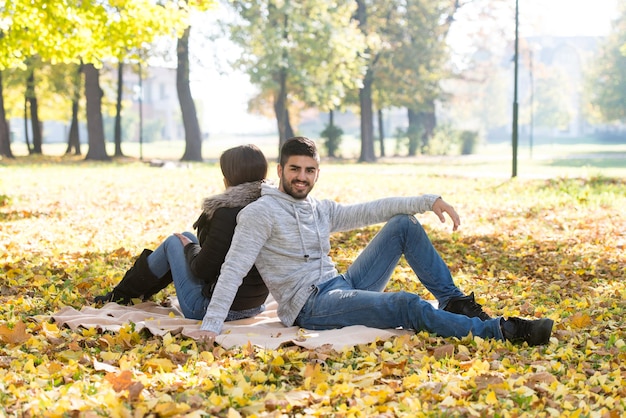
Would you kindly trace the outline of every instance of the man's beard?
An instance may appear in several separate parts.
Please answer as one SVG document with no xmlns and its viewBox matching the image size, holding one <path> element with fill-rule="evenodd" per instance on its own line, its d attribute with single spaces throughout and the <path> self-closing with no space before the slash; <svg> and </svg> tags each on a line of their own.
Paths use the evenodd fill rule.
<svg viewBox="0 0 626 418">
<path fill-rule="evenodd" d="M 292 183 L 287 181 L 287 180 L 283 174 L 281 181 L 283 188 L 284 192 L 296 199 L 301 200 L 305 199 L 308 195 L 312 189 L 309 182 L 306 182 L 306 189 L 302 191 L 294 190 Z"/>
</svg>

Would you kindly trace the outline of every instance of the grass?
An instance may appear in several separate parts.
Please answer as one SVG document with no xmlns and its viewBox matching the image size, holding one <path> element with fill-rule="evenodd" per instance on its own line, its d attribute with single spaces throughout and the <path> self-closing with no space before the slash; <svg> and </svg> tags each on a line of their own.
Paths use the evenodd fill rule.
<svg viewBox="0 0 626 418">
<path fill-rule="evenodd" d="M 106 163 L 87 163 L 79 157 L 20 157 L 13 161 L 0 160 L 0 401 L 0 415 L 13 416 L 330 416 L 567 416 L 614 417 L 626 414 L 626 302 L 626 217 L 626 174 L 621 157 L 623 146 L 538 147 L 532 161 L 522 159 L 519 178 L 510 179 L 509 153 L 505 146 L 473 157 L 395 158 L 371 165 L 324 161 L 315 196 L 349 203 L 393 195 L 440 193 L 461 214 L 462 228 L 454 233 L 431 214 L 418 215 L 462 290 L 475 292 L 480 303 L 494 315 L 554 318 L 554 335 L 548 346 L 535 347 L 471 338 L 439 338 L 423 332 L 338 352 L 287 347 L 272 351 L 251 347 L 205 349 L 180 336 L 157 337 L 134 331 L 132 324 L 116 333 L 55 328 L 48 317 L 64 306 L 80 307 L 117 282 L 143 247 L 153 247 L 174 231 L 190 230 L 204 197 L 222 190 L 222 178 L 213 158 L 232 140 L 205 145 L 207 163 L 194 163 L 156 168 L 129 158 Z M 340 270 L 345 269 L 379 226 L 333 236 L 333 256 Z M 430 298 L 403 261 L 394 273 L 390 288 L 412 291 Z M 146 159 L 182 155 L 181 148 L 146 149 Z M 560 156 L 575 155 L 582 165 L 566 164 Z M 173 292 L 171 288 L 156 296 L 160 301 Z M 117 372 L 106 372 L 97 366 L 105 363 Z"/>
<path fill-rule="evenodd" d="M 626 177 L 626 143 L 597 142 L 572 139 L 569 143 L 558 142 L 543 138 L 531 149 L 526 142 L 518 146 L 517 176 L 524 178 L 576 177 L 606 176 L 611 177 Z M 485 144 L 480 147 L 477 154 L 464 156 L 419 156 L 410 158 L 394 155 L 395 140 L 387 139 L 386 146 L 388 157 L 380 158 L 378 162 L 415 164 L 421 168 L 421 172 L 426 175 L 431 173 L 481 177 L 490 177 L 509 178 L 512 174 L 512 149 L 509 143 Z M 262 149 L 270 161 L 276 161 L 279 152 L 275 136 L 252 136 L 214 136 L 203 143 L 203 158 L 208 161 L 216 161 L 224 149 L 241 144 L 254 143 Z M 146 143 L 141 146 L 137 143 L 126 143 L 122 145 L 123 152 L 131 158 L 149 161 L 153 159 L 178 160 L 184 153 L 184 141 Z M 360 142 L 352 137 L 346 137 L 342 143 L 342 154 L 344 161 L 351 162 L 358 160 L 360 153 Z M 63 156 L 66 146 L 62 144 L 44 144 L 43 149 L 44 155 L 58 157 Z M 28 152 L 24 144 L 13 144 L 13 153 L 19 157 L 27 156 Z M 114 154 L 113 144 L 107 144 L 109 156 Z M 83 153 L 88 149 L 84 145 Z"/>
</svg>

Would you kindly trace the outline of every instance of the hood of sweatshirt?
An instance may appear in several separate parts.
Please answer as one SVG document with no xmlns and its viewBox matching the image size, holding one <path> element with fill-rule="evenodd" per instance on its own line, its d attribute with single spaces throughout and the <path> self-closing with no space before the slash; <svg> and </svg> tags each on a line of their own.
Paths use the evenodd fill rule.
<svg viewBox="0 0 626 418">
<path fill-rule="evenodd" d="M 227 188 L 223 193 L 211 196 L 204 199 L 202 206 L 203 211 L 209 219 L 211 219 L 216 210 L 223 207 L 229 208 L 246 206 L 250 203 L 258 199 L 261 195 L 261 189 L 264 184 L 264 181 L 255 181 L 241 184 Z"/>
</svg>

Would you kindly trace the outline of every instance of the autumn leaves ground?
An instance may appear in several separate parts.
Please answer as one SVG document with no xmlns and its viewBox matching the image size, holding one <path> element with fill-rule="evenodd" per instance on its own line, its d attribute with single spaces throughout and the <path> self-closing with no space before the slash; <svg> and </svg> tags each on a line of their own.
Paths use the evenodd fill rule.
<svg viewBox="0 0 626 418">
<path fill-rule="evenodd" d="M 555 331 L 549 346 L 531 347 L 475 338 L 445 339 L 421 333 L 339 352 L 288 347 L 273 351 L 248 346 L 229 350 L 218 347 L 198 347 L 195 342 L 178 336 L 159 338 L 134 331 L 132 323 L 118 333 L 102 334 L 93 329 L 75 333 L 49 322 L 49 315 L 67 304 L 78 308 L 115 283 L 143 247 L 152 247 L 173 232 L 190 229 L 204 196 L 221 191 L 221 178 L 215 166 L 204 164 L 169 170 L 136 163 L 93 164 L 45 161 L 0 165 L 0 415 L 13 416 L 243 416 L 569 416 L 618 417 L 626 411 L 626 255 L 626 181 L 622 178 L 589 177 L 542 180 L 510 180 L 437 175 L 410 164 L 368 165 L 324 164 L 315 195 L 351 202 L 394 194 L 440 193 L 457 209 L 463 221 L 460 231 L 452 234 L 450 224 L 441 225 L 432 213 L 419 216 L 463 291 L 473 292 L 491 314 L 554 318 Z M 374 227 L 333 236 L 338 267 L 348 264 L 378 228 Z M 392 288 L 411 290 L 430 297 L 403 263 L 394 274 Z M 163 300 L 172 288 L 158 295 Z"/>
</svg>

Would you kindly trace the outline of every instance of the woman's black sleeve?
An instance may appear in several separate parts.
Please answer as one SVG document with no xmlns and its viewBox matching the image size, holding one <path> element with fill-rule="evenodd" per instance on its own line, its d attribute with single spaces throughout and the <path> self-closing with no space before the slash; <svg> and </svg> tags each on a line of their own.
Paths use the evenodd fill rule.
<svg viewBox="0 0 626 418">
<path fill-rule="evenodd" d="M 220 208 L 215 211 L 211 220 L 205 228 L 208 228 L 208 233 L 202 233 L 199 231 L 198 235 L 206 238 L 199 244 L 190 244 L 185 247 L 185 256 L 188 264 L 193 275 L 201 279 L 207 283 L 216 282 L 219 275 L 220 270 L 230 246 L 236 224 L 236 216 L 241 208 Z"/>
</svg>

